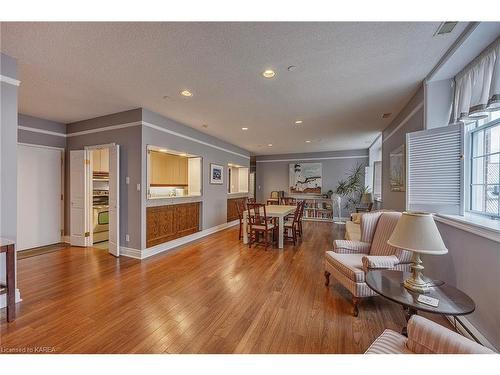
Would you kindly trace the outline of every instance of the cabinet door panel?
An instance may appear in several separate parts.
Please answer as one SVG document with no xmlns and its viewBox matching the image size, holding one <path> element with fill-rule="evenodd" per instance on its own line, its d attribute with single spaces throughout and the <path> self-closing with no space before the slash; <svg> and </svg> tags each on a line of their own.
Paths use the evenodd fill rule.
<svg viewBox="0 0 500 375">
<path fill-rule="evenodd" d="M 159 207 L 147 207 L 147 233 L 146 237 L 147 247 L 149 247 L 175 239 L 177 236 L 177 229 L 175 217 L 175 206 L 163 206 Z"/>
<path fill-rule="evenodd" d="M 178 234 L 177 232 L 178 237 L 182 237 L 199 231 L 199 203 L 193 203 L 187 204 L 177 205 L 176 214 L 177 225 Z"/>
</svg>

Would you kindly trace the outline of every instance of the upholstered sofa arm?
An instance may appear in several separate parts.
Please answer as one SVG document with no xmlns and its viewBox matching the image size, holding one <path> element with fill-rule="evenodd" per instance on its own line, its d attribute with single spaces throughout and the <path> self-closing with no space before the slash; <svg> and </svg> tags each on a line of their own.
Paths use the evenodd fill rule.
<svg viewBox="0 0 500 375">
<path fill-rule="evenodd" d="M 491 354 L 495 352 L 457 333 L 434 322 L 414 314 L 408 323 L 408 339 L 406 345 L 409 350 L 417 354 Z"/>
<path fill-rule="evenodd" d="M 366 242 L 346 240 L 335 240 L 333 244 L 333 251 L 337 253 L 344 254 L 368 254 L 370 250 L 371 244 Z"/>
<path fill-rule="evenodd" d="M 388 256 L 365 256 L 362 258 L 363 268 L 365 272 L 371 269 L 390 269 L 395 267 L 399 262 L 399 258 L 394 255 L 390 255 Z"/>
</svg>

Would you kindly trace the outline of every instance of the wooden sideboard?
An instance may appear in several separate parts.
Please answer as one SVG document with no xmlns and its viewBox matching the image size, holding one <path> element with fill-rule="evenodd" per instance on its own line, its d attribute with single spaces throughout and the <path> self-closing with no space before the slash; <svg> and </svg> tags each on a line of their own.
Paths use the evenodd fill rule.
<svg viewBox="0 0 500 375">
<path fill-rule="evenodd" d="M 153 246 L 179 238 L 200 231 L 200 202 L 188 203 L 151 207 L 147 207 L 146 212 L 146 243 L 147 247 Z"/>
<path fill-rule="evenodd" d="M 238 202 L 242 202 L 242 203 L 246 202 L 247 198 L 245 197 L 240 197 L 238 198 L 231 198 L 227 199 L 227 222 L 230 222 L 238 219 L 237 204 Z"/>
</svg>

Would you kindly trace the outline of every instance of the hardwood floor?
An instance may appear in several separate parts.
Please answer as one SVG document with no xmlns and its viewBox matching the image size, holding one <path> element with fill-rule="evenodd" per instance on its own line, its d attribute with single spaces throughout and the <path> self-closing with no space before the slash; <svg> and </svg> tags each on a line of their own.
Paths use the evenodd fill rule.
<svg viewBox="0 0 500 375">
<path fill-rule="evenodd" d="M 362 353 L 386 327 L 400 331 L 406 322 L 401 307 L 378 296 L 361 302 L 359 318 L 352 317 L 348 294 L 333 278 L 329 289 L 324 286 L 323 252 L 331 247 L 332 238 L 341 238 L 343 230 L 332 224 L 307 222 L 304 226 L 304 240 L 294 247 L 288 244 L 284 250 L 247 247 L 238 241 L 238 227 L 217 233 L 169 252 L 140 261 L 124 257 L 117 259 L 99 249 L 70 248 L 18 261 L 18 281 L 23 301 L 18 304 L 16 321 L 7 325 L 4 308 L 0 314 L 0 352 L 25 348 L 46 347 L 57 353 Z"/>
</svg>

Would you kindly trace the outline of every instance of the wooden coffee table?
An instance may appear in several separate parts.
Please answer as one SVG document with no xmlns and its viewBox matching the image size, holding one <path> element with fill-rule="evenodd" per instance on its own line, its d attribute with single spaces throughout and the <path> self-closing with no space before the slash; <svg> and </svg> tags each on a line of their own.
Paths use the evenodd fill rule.
<svg viewBox="0 0 500 375">
<path fill-rule="evenodd" d="M 420 311 L 450 316 L 457 316 L 471 314 L 475 309 L 475 303 L 468 295 L 456 288 L 439 281 L 433 281 L 434 285 L 425 295 L 439 300 L 439 304 L 435 307 L 417 301 L 420 294 L 409 290 L 404 287 L 403 281 L 412 274 L 406 272 L 391 270 L 373 270 L 366 273 L 366 284 L 373 290 L 384 297 L 403 306 L 406 312 L 406 320 L 408 321 L 410 317 Z M 406 335 L 406 326 L 402 333 Z"/>
</svg>

